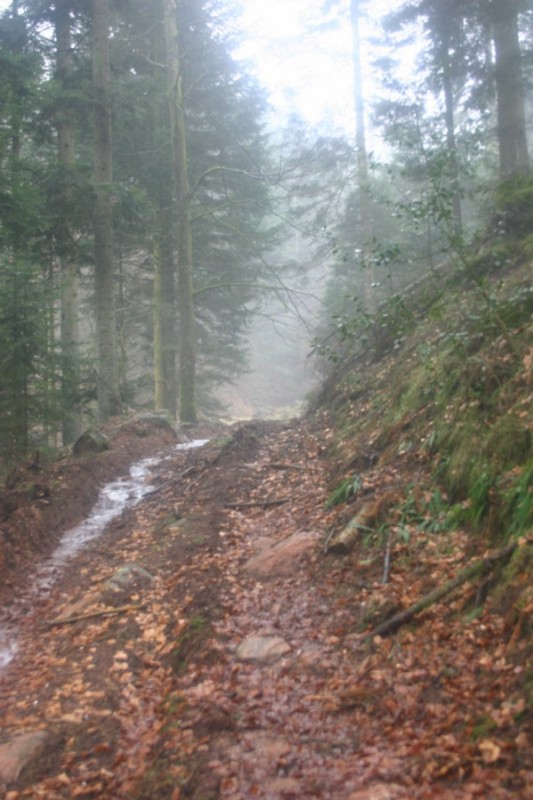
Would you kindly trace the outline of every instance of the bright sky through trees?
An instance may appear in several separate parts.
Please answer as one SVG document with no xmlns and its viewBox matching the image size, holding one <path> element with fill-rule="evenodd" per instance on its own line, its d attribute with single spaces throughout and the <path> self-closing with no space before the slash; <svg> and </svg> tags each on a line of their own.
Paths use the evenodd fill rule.
<svg viewBox="0 0 533 800">
<path fill-rule="evenodd" d="M 325 0 L 242 0 L 243 13 L 241 25 L 246 41 L 236 54 L 252 65 L 252 71 L 269 91 L 272 104 L 277 111 L 280 123 L 292 112 L 300 115 L 313 126 L 327 129 L 328 133 L 352 134 L 354 129 L 351 34 L 349 19 L 349 0 L 338 0 L 332 7 L 329 24 L 324 24 Z M 397 0 L 371 0 L 361 20 L 362 41 L 367 43 L 371 35 L 376 35 L 376 21 L 397 5 Z M 370 97 L 376 92 L 371 65 L 362 53 L 365 67 L 364 83 Z"/>
<path fill-rule="evenodd" d="M 321 28 L 319 19 L 321 0 L 243 0 L 242 28 L 246 39 L 243 45 L 236 53 L 252 65 L 252 69 L 260 81 L 269 91 L 272 104 L 277 111 L 281 124 L 291 113 L 296 113 L 313 125 L 345 129 L 353 126 L 351 68 L 351 35 L 348 19 L 341 25 L 328 29 Z"/>
</svg>

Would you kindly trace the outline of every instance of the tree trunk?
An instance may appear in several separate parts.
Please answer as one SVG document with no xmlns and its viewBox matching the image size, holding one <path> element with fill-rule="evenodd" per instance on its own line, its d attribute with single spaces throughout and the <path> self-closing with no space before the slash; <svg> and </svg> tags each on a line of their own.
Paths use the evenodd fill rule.
<svg viewBox="0 0 533 800">
<path fill-rule="evenodd" d="M 82 426 L 81 415 L 75 405 L 79 389 L 79 348 L 80 342 L 78 280 L 77 267 L 72 244 L 72 232 L 69 227 L 68 222 L 64 222 L 61 237 L 63 245 L 60 258 L 61 266 L 61 338 L 63 399 L 62 432 L 63 445 L 76 440 L 80 434 Z M 72 69 L 72 49 L 70 19 L 70 2 L 57 3 L 55 23 L 58 79 L 64 92 L 69 88 L 69 79 Z M 63 108 L 57 125 L 58 141 L 58 161 L 66 172 L 74 167 L 75 157 L 75 145 L 73 125 L 67 110 Z M 70 192 L 65 188 L 63 197 L 66 210 L 69 207 Z"/>
<path fill-rule="evenodd" d="M 370 207 L 368 172 L 364 110 L 364 96 L 362 74 L 361 46 L 359 25 L 360 11 L 360 0 L 351 0 L 350 12 L 352 35 L 352 52 L 353 74 L 354 103 L 356 130 L 356 153 L 358 192 L 358 227 L 361 240 L 361 246 L 364 275 L 363 276 L 363 293 L 365 310 L 372 314 L 377 310 L 376 279 L 373 260 L 369 257 L 368 246 L 372 233 L 372 221 Z"/>
<path fill-rule="evenodd" d="M 103 421 L 113 414 L 119 413 L 121 406 L 117 379 L 115 345 L 114 268 L 112 207 L 111 195 L 112 189 L 111 120 L 109 44 L 108 0 L 92 0 L 92 38 L 94 117 L 94 232 L 95 288 L 98 374 L 97 385 L 99 418 Z"/>
<path fill-rule="evenodd" d="M 174 184 L 172 173 L 172 152 L 168 142 L 169 115 L 167 103 L 156 110 L 154 117 L 153 149 L 158 155 L 157 169 L 158 179 L 153 198 L 156 209 L 153 252 L 154 262 L 154 287 L 153 308 L 154 330 L 154 369 L 155 403 L 156 410 L 168 410 L 173 417 L 177 417 L 178 411 L 176 356 L 177 349 L 176 292 L 175 286 L 176 276 L 175 243 L 176 219 L 173 206 Z M 161 13 L 161 25 L 154 28 L 153 45 L 153 63 L 158 64 L 164 63 L 166 58 L 166 47 L 163 22 L 163 13 Z"/>
<path fill-rule="evenodd" d="M 462 233 L 462 218 L 461 197 L 459 187 L 459 168 L 457 156 L 457 148 L 455 130 L 455 109 L 452 74 L 452 58 L 450 50 L 450 38 L 449 23 L 447 19 L 440 19 L 441 49 L 440 57 L 442 73 L 442 80 L 445 108 L 446 139 L 450 168 L 450 176 L 452 183 L 452 205 L 453 233 L 459 237 Z"/>
<path fill-rule="evenodd" d="M 154 358 L 155 404 L 156 410 L 168 410 L 173 417 L 177 417 L 177 393 L 176 352 L 177 336 L 175 320 L 175 268 L 173 234 L 175 222 L 173 216 L 171 202 L 161 205 L 156 209 L 156 225 L 154 247 Z"/>
<path fill-rule="evenodd" d="M 491 6 L 495 55 L 495 75 L 497 99 L 497 118 L 500 167 L 500 175 L 502 179 L 529 173 L 529 161 L 526 131 L 523 82 L 521 68 L 521 53 L 518 28 L 518 18 L 519 4 L 518 0 L 492 0 Z"/>
<path fill-rule="evenodd" d="M 186 131 L 181 72 L 180 67 L 176 0 L 164 0 L 164 20 L 166 39 L 166 60 L 168 95 L 172 141 L 173 171 L 176 188 L 177 220 L 178 288 L 179 338 L 179 414 L 182 422 L 197 422 L 196 387 L 196 344 L 192 268 L 192 239 L 190 221 L 190 207 L 191 199 L 188 172 Z"/>
</svg>

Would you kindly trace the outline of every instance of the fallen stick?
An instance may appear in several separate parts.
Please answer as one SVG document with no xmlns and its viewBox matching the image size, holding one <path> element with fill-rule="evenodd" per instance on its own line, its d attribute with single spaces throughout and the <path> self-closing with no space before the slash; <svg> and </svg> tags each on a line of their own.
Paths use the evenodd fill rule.
<svg viewBox="0 0 533 800">
<path fill-rule="evenodd" d="M 284 499 L 270 500 L 255 501 L 249 502 L 239 502 L 225 503 L 224 507 L 232 509 L 276 506 L 289 502 L 289 498 Z"/>
<path fill-rule="evenodd" d="M 173 483 L 177 483 L 184 478 L 198 470 L 197 469 L 197 465 L 193 465 L 172 478 L 153 488 L 152 488 L 146 492 L 145 496 L 151 496 L 161 491 L 166 488 Z"/>
<path fill-rule="evenodd" d="M 112 609 L 104 609 L 99 611 L 89 612 L 60 619 L 60 618 L 47 623 L 42 626 L 44 628 L 49 628 L 93 618 L 106 617 L 128 612 L 128 611 L 141 610 L 147 607 L 144 603 L 140 605 L 127 605 Z"/>
<path fill-rule="evenodd" d="M 296 464 L 288 463 L 279 463 L 273 462 L 275 463 L 269 463 L 268 466 L 269 468 L 277 470 L 288 470 L 307 471 L 307 467 Z"/>
<path fill-rule="evenodd" d="M 393 534 L 392 529 L 390 529 L 385 552 L 383 573 L 382 580 L 382 584 L 385 585 L 389 582 L 390 574 L 391 562 L 392 542 L 392 538 Z"/>
<path fill-rule="evenodd" d="M 518 546 L 516 542 L 491 555 L 487 556 L 464 570 L 457 576 L 404 610 L 399 612 L 370 631 L 361 635 L 363 641 L 374 637 L 388 634 L 393 632 L 403 625 L 410 621 L 417 615 L 442 599 L 466 582 L 489 572 L 501 561 L 509 557 Z M 531 544 L 532 540 L 526 539 L 525 544 Z"/>
</svg>

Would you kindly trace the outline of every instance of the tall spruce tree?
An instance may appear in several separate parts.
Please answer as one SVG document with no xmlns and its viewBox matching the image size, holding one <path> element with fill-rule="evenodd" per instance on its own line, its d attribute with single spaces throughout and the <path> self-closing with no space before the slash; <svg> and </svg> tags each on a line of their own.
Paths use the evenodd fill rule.
<svg viewBox="0 0 533 800">
<path fill-rule="evenodd" d="M 522 60 L 518 18 L 523 6 L 522 0 L 506 0 L 505 4 L 498 0 L 492 0 L 489 4 L 489 13 L 492 26 L 495 56 L 495 78 L 497 101 L 497 122 L 500 168 L 500 177 L 506 178 L 529 174 L 529 161 L 524 101 L 524 85 L 522 71 Z"/>
<path fill-rule="evenodd" d="M 93 215 L 95 271 L 95 294 L 97 333 L 98 371 L 98 409 L 100 419 L 104 421 L 110 416 L 119 412 L 121 407 L 118 384 L 115 343 L 115 262 L 113 235 L 111 115 L 111 80 L 109 46 L 109 9 L 108 0 L 92 0 L 91 11 L 92 60 L 94 119 L 94 211 Z"/>
<path fill-rule="evenodd" d="M 63 444 L 72 442 L 81 434 L 82 422 L 78 401 L 79 386 L 80 332 L 80 308 L 78 278 L 78 266 L 74 241 L 76 234 L 65 211 L 74 200 L 70 176 L 75 166 L 75 130 L 72 109 L 63 103 L 57 115 L 57 135 L 58 159 L 62 174 L 60 187 L 63 212 L 58 218 L 59 228 L 55 233 L 61 244 L 57 251 L 61 267 L 61 333 L 63 408 L 62 434 Z M 64 95 L 71 89 L 73 68 L 71 2 L 65 0 L 56 4 L 54 15 L 56 46 L 56 72 L 60 90 Z"/>
<path fill-rule="evenodd" d="M 50 359 L 48 349 L 47 312 L 51 305 L 51 294 L 43 276 L 42 263 L 38 255 L 42 241 L 44 209 L 41 165 L 32 161 L 31 152 L 33 144 L 31 120 L 37 97 L 37 88 L 42 72 L 41 54 L 31 36 L 25 19 L 19 12 L 18 4 L 14 3 L 0 18 L 0 67 L 3 77 L 0 88 L 1 129 L 0 136 L 0 337 L 2 344 L 0 359 L 0 465 L 23 455 L 29 446 L 32 426 L 46 417 L 49 399 L 46 392 L 46 380 Z"/>
<path fill-rule="evenodd" d="M 187 137 L 187 166 L 190 177 L 190 227 L 192 238 L 193 266 L 192 272 L 198 357 L 196 373 L 200 403 L 211 405 L 210 389 L 244 369 L 246 325 L 258 294 L 277 280 L 264 261 L 263 254 L 272 238 L 265 220 L 270 211 L 268 150 L 261 124 L 264 100 L 256 85 L 242 74 L 229 53 L 234 43 L 226 39 L 230 27 L 220 15 L 213 18 L 207 3 L 191 2 L 177 4 L 179 44 L 181 54 L 182 95 Z M 118 97 L 115 131 L 116 180 L 129 175 L 128 184 L 143 192 L 149 205 L 142 218 L 155 221 L 151 227 L 138 225 L 138 246 L 152 238 L 154 269 L 154 356 L 158 405 L 172 410 L 172 364 L 180 342 L 173 330 L 175 260 L 179 241 L 176 230 L 178 216 L 174 186 L 170 184 L 172 157 L 169 110 L 162 47 L 161 3 L 148 6 L 140 2 L 128 5 L 127 29 L 114 35 L 114 68 L 119 71 L 123 95 Z"/>
<path fill-rule="evenodd" d="M 368 245 L 372 237 L 372 222 L 370 210 L 368 158 L 366 142 L 365 105 L 363 82 L 362 55 L 361 51 L 362 47 L 360 31 L 360 21 L 362 4 L 360 0 L 350 0 L 350 15 L 352 34 L 352 55 L 355 120 L 356 127 L 355 136 L 356 148 L 358 209 L 357 222 L 360 238 L 360 250 L 362 255 L 360 262 L 363 272 L 363 290 L 365 310 L 372 314 L 376 312 L 376 279 L 373 260 L 370 256 Z"/>
<path fill-rule="evenodd" d="M 197 421 L 196 378 L 196 343 L 193 286 L 193 259 L 191 221 L 191 190 L 189 178 L 189 161 L 187 141 L 187 130 L 183 82 L 182 57 L 178 34 L 177 0 L 164 0 L 165 55 L 171 140 L 172 144 L 172 168 L 175 185 L 178 276 L 179 344 L 179 414 L 181 421 L 191 423 Z"/>
<path fill-rule="evenodd" d="M 464 12 L 462 0 L 418 0 L 414 3 L 410 0 L 398 11 L 391 14 L 385 19 L 385 29 L 389 32 L 395 32 L 417 21 L 421 21 L 427 34 L 425 60 L 430 90 L 442 97 L 444 130 L 446 164 L 451 202 L 452 217 L 450 233 L 462 234 L 462 215 L 459 159 L 456 133 L 457 107 L 462 95 L 468 67 L 468 60 L 465 49 Z"/>
</svg>

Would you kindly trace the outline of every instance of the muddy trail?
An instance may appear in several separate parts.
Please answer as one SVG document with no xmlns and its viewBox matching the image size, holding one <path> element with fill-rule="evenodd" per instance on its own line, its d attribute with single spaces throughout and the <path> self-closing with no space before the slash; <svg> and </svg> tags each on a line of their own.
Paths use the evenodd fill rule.
<svg viewBox="0 0 533 800">
<path fill-rule="evenodd" d="M 105 532 L 72 557 L 67 569 L 20 623 L 17 655 L 0 674 L 0 795 L 7 800 L 85 798 L 104 800 L 294 798 L 349 800 L 396 800 L 400 798 L 527 798 L 533 796 L 532 730 L 525 700 L 525 679 L 520 640 L 507 629 L 505 616 L 487 608 L 469 617 L 463 613 L 469 589 L 432 608 L 392 636 L 366 636 L 376 623 L 458 572 L 468 558 L 459 533 L 395 545 L 390 580 L 382 585 L 383 548 L 358 548 L 346 557 L 326 555 L 323 547 L 340 518 L 338 508 L 326 509 L 333 467 L 327 450 L 332 433 L 324 415 L 289 424 L 253 423 L 231 430 L 196 449 L 180 450 L 169 446 L 150 478 L 150 492 L 106 526 Z M 370 467 L 362 491 L 371 497 L 391 488 L 404 466 Z"/>
</svg>

